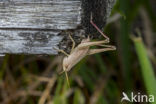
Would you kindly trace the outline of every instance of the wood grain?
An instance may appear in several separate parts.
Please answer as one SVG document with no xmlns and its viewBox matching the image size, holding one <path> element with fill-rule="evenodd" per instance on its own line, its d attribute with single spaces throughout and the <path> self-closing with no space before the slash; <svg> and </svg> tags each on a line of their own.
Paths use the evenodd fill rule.
<svg viewBox="0 0 156 104">
<path fill-rule="evenodd" d="M 0 0 L 0 53 L 11 53 L 20 54 L 24 53 L 25 54 L 57 54 L 57 51 L 53 49 L 54 47 L 58 48 L 58 45 L 61 40 L 63 36 L 58 35 L 62 30 L 73 29 L 77 28 L 78 24 L 79 26 L 81 22 L 81 4 L 80 0 Z"/>
<path fill-rule="evenodd" d="M 81 2 L 78 0 L 10 0 L 0 0 L 0 28 L 32 28 L 51 29 L 72 29 L 76 28 L 79 23 L 80 25 L 81 17 L 80 19 L 81 6 Z"/>
<path fill-rule="evenodd" d="M 57 54 L 57 51 L 53 48 L 57 48 L 57 47 L 59 43 L 62 39 L 61 37 L 56 34 L 60 33 L 56 31 L 55 32 L 51 31 L 39 31 L 21 30 L 16 31 L 12 30 L 0 30 L 0 47 L 1 53 L 16 53 L 33 54 Z"/>
</svg>

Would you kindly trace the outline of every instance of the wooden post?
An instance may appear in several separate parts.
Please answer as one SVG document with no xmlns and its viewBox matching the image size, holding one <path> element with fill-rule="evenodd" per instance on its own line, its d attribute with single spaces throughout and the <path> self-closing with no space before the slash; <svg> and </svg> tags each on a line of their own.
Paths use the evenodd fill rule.
<svg viewBox="0 0 156 104">
<path fill-rule="evenodd" d="M 70 41 L 67 35 L 71 34 L 77 44 L 84 38 L 89 34 L 95 33 L 95 29 L 91 26 L 89 21 L 91 12 L 92 12 L 95 23 L 101 28 L 103 28 L 110 13 L 112 7 L 116 0 L 0 0 L 0 54 L 4 54 L 8 53 L 11 54 L 57 54 L 57 51 L 53 48 L 59 48 L 68 51 L 70 46 L 69 45 Z M 91 35 L 90 37 L 96 38 L 98 35 Z"/>
</svg>

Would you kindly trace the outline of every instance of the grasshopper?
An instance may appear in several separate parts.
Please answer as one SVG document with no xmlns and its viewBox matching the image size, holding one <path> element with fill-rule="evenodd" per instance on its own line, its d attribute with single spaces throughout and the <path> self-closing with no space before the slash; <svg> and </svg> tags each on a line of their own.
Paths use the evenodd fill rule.
<svg viewBox="0 0 156 104">
<path fill-rule="evenodd" d="M 91 41 L 89 37 L 87 39 L 83 39 L 80 44 L 76 47 L 75 46 L 75 42 L 71 36 L 70 34 L 69 37 L 71 40 L 73 44 L 72 43 L 72 48 L 70 54 L 67 53 L 63 50 L 56 49 L 59 51 L 57 52 L 60 52 L 66 55 L 66 57 L 64 57 L 62 67 L 63 65 L 63 72 L 65 72 L 66 78 L 69 86 L 69 81 L 67 72 L 71 70 L 73 66 L 74 66 L 81 60 L 85 57 L 85 56 L 94 54 L 106 51 L 116 50 L 116 47 L 111 45 L 105 45 L 103 44 L 109 43 L 109 37 L 106 36 L 95 24 L 92 20 L 92 14 L 91 16 L 90 23 L 96 28 L 99 33 L 100 31 L 100 33 L 105 39 L 106 40 L 96 41 Z M 106 48 L 96 49 L 90 49 L 91 46 L 101 46 Z"/>
</svg>

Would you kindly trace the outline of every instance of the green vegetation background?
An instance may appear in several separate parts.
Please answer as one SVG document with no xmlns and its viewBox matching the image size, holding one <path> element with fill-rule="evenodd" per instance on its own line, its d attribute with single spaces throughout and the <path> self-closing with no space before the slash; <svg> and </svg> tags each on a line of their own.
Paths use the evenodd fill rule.
<svg viewBox="0 0 156 104">
<path fill-rule="evenodd" d="M 156 30 L 156 10 L 155 6 L 156 2 L 155 0 L 118 0 L 115 6 L 112 11 L 112 14 L 110 18 L 110 23 L 106 25 L 104 32 L 109 36 L 111 40 L 111 44 L 117 46 L 117 50 L 110 52 L 106 52 L 89 56 L 84 59 L 69 72 L 70 88 L 68 86 L 64 74 L 60 75 L 58 74 L 62 69 L 61 62 L 62 58 L 53 56 L 38 56 L 30 55 L 32 56 L 20 55 L 7 55 L 3 58 L 0 59 L 0 104 L 67 104 L 121 104 L 122 92 L 126 92 L 129 96 L 131 92 L 145 94 L 149 95 L 152 94 L 156 96 L 156 82 L 155 78 L 156 58 L 156 40 L 155 36 Z M 126 104 L 129 102 L 122 102 L 122 104 Z M 156 102 L 152 103 L 156 104 Z"/>
</svg>

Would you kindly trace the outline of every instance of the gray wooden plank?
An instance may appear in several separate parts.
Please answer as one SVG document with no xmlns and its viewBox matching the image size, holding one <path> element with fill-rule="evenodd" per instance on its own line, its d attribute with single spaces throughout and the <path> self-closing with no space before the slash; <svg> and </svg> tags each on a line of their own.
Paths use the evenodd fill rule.
<svg viewBox="0 0 156 104">
<path fill-rule="evenodd" d="M 68 29 L 73 29 L 77 27 L 81 22 L 81 17 L 80 19 L 81 13 L 81 4 L 80 0 L 10 0 L 0 0 L 0 28 L 33 28 L 52 29 L 59 29 L 63 30 Z"/>
<path fill-rule="evenodd" d="M 62 39 L 62 37 L 57 35 L 60 32 L 58 31 L 40 31 L 20 30 L 17 31 L 13 30 L 0 30 L 0 53 L 8 53 L 25 54 L 57 54 L 57 51 L 53 48 L 57 48 L 58 45 Z"/>
</svg>

